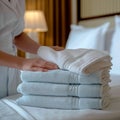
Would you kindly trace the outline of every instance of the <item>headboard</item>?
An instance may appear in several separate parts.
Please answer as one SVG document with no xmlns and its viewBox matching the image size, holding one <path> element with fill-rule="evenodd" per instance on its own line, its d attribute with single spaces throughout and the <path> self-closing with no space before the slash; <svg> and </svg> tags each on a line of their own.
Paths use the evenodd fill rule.
<svg viewBox="0 0 120 120">
<path fill-rule="evenodd" d="M 116 15 L 120 15 L 120 0 L 77 0 L 77 20 L 78 24 L 81 24 L 87 27 L 94 27 L 104 23 L 105 22 L 109 21 L 111 23 L 111 27 L 114 26 L 113 17 Z"/>
</svg>

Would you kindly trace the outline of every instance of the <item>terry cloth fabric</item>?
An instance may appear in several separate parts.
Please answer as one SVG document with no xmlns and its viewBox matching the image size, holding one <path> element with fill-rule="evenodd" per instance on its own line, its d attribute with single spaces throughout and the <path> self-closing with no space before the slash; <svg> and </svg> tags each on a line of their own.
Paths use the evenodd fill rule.
<svg viewBox="0 0 120 120">
<path fill-rule="evenodd" d="M 100 99 L 102 98 L 86 98 L 70 97 L 61 97 L 45 96 L 41 96 L 27 95 L 23 95 L 23 96 L 17 99 L 16 102 L 21 105 L 29 106 L 40 107 L 56 109 L 56 108 L 59 109 L 70 109 L 68 110 L 77 109 L 75 110 L 82 109 L 102 109 L 106 108 L 109 104 L 109 99 L 107 97 Z"/>
<path fill-rule="evenodd" d="M 24 82 L 20 84 L 17 89 L 19 93 L 23 94 L 24 95 L 39 95 L 56 96 L 72 96 L 88 98 L 88 97 L 91 98 L 97 97 L 98 98 L 106 96 L 108 96 L 109 90 L 110 89 L 108 85 L 103 85 L 105 86 L 101 85 L 73 85 L 57 84 L 46 83 L 34 82 Z"/>
<path fill-rule="evenodd" d="M 18 98 L 16 102 L 20 105 L 49 108 L 54 109 L 62 109 L 69 110 L 76 109 L 74 110 L 85 109 L 105 109 L 109 104 L 110 103 L 109 86 L 108 82 L 110 82 L 110 78 L 109 71 L 111 67 L 111 57 L 106 53 L 101 51 L 84 49 L 68 50 L 59 51 L 55 51 L 48 47 L 43 47 L 45 46 L 41 47 L 40 47 L 38 51 L 38 55 L 42 58 L 46 60 L 57 64 L 58 65 L 60 69 L 56 70 L 51 70 L 47 72 L 37 72 L 25 71 L 21 71 L 21 78 L 22 82 L 18 87 L 18 91 L 23 95 L 19 98 Z"/>
<path fill-rule="evenodd" d="M 20 76 L 22 81 L 25 82 L 38 82 L 51 83 L 66 84 L 103 84 L 103 85 L 108 83 L 109 82 L 110 82 L 109 76 L 110 77 L 109 73 L 109 69 L 107 69 L 109 68 L 105 69 L 95 72 L 96 73 L 86 74 L 82 73 L 78 74 L 68 71 L 57 69 L 59 70 L 51 70 L 47 72 L 41 72 L 25 71 L 21 71 L 21 76 Z"/>
<path fill-rule="evenodd" d="M 111 58 L 108 53 L 107 53 L 103 51 L 99 51 L 94 49 L 95 50 L 91 49 L 67 49 L 60 51 L 56 51 L 49 47 L 41 46 L 38 50 L 38 56 L 48 61 L 55 63 L 59 66 L 60 69 L 64 69 L 72 72 L 78 73 L 78 74 L 82 72 L 82 73 L 89 74 L 102 69 L 108 67 L 110 68 L 112 64 L 111 63 Z"/>
</svg>

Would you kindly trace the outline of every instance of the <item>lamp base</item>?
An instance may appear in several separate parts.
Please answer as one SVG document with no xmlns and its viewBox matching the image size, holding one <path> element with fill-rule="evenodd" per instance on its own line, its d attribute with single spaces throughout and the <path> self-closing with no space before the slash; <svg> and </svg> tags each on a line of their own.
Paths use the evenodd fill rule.
<svg viewBox="0 0 120 120">
<path fill-rule="evenodd" d="M 32 32 L 28 32 L 28 36 L 36 42 L 39 43 L 38 32 L 34 31 L 30 31 Z"/>
<path fill-rule="evenodd" d="M 27 33 L 29 37 L 35 41 L 35 42 L 39 43 L 38 34 L 38 32 L 34 31 L 30 31 L 32 32 Z M 33 58 L 37 57 L 37 55 L 29 53 L 26 53 L 26 58 Z"/>
</svg>

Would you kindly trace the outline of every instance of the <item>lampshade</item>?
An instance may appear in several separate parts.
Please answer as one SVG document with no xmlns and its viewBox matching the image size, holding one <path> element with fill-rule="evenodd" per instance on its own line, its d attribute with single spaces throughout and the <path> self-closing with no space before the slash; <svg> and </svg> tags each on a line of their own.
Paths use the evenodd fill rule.
<svg viewBox="0 0 120 120">
<path fill-rule="evenodd" d="M 25 20 L 25 31 L 29 31 L 27 32 L 31 31 L 44 32 L 46 32 L 48 30 L 45 18 L 44 13 L 41 11 L 34 10 L 30 11 L 26 11 L 25 14 L 24 18 Z"/>
</svg>

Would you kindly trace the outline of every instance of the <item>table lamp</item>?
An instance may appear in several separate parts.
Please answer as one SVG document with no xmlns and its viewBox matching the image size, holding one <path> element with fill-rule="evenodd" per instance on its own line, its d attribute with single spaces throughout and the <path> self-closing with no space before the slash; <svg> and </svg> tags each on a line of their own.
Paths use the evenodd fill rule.
<svg viewBox="0 0 120 120">
<path fill-rule="evenodd" d="M 32 10 L 30 11 L 26 11 L 25 14 L 24 18 L 25 22 L 25 27 L 24 31 L 34 40 L 39 43 L 39 34 L 37 33 L 42 32 L 42 33 L 48 31 L 48 28 L 46 22 L 45 17 L 43 12 L 38 10 Z M 26 52 L 26 57 L 29 58 L 34 57 L 34 55 L 27 53 Z"/>
<path fill-rule="evenodd" d="M 24 18 L 25 20 L 25 27 L 24 31 L 28 33 L 29 36 L 37 42 L 39 42 L 38 33 L 39 32 L 44 32 L 48 31 L 48 29 L 45 18 L 43 11 L 36 10 L 32 10 L 30 11 L 26 11 L 25 14 Z"/>
</svg>

